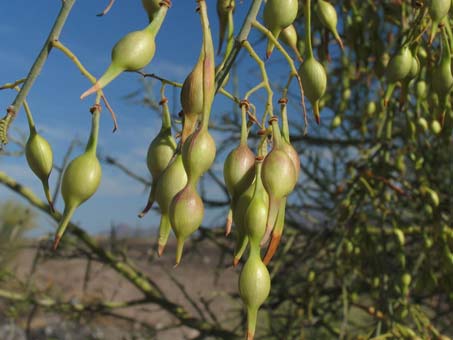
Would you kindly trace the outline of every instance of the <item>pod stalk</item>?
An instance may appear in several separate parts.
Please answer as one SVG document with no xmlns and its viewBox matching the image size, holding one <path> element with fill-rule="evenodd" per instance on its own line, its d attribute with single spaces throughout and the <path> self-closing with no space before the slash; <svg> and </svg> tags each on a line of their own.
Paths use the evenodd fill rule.
<svg viewBox="0 0 453 340">
<path fill-rule="evenodd" d="M 69 223 L 77 207 L 76 205 L 71 205 L 73 206 L 65 206 L 63 217 L 57 230 L 54 241 L 53 246 L 53 250 L 56 251 L 56 248 L 57 249 L 61 239 L 66 230 Z"/>
</svg>

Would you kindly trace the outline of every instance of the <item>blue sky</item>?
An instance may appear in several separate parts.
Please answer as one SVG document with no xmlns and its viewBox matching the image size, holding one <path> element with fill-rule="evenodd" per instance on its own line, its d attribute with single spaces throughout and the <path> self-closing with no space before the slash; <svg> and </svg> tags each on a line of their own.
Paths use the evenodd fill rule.
<svg viewBox="0 0 453 340">
<path fill-rule="evenodd" d="M 37 127 L 53 147 L 55 163 L 60 165 L 64 153 L 73 138 L 80 138 L 84 144 L 89 132 L 90 122 L 89 107 L 92 103 L 93 96 L 81 101 L 78 96 L 89 87 L 89 83 L 65 56 L 55 49 L 51 54 L 45 67 L 28 97 Z M 141 6 L 141 1 L 116 1 L 111 11 L 103 18 L 96 17 L 96 13 L 101 12 L 108 1 L 94 1 L 78 0 L 59 39 L 69 47 L 95 76 L 100 76 L 110 63 L 110 51 L 115 42 L 128 32 L 143 28 L 147 23 L 147 16 Z M 120 76 L 106 88 L 105 92 L 118 117 L 119 132 L 111 134 L 112 123 L 106 109 L 101 118 L 101 124 L 99 152 L 114 157 L 142 176 L 149 177 L 145 163 L 146 151 L 149 143 L 160 127 L 159 115 L 149 109 L 124 98 L 126 94 L 143 88 L 138 74 L 129 73 Z M 33 1 L 18 0 L 0 2 L 0 11 L 3 15 L 0 24 L 0 84 L 10 82 L 25 76 L 39 51 L 59 10 L 60 1 L 50 0 Z M 105 165 L 101 186 L 95 196 L 81 206 L 74 216 L 74 220 L 93 232 L 107 229 L 111 223 L 124 223 L 142 228 L 158 225 L 158 216 L 151 213 L 141 221 L 135 216 L 143 206 L 148 194 L 143 186 L 122 174 L 117 170 Z M 198 15 L 195 11 L 196 1 L 174 1 L 156 41 L 157 49 L 155 57 L 146 70 L 176 81 L 182 82 L 198 58 L 201 40 L 201 32 Z M 27 167 L 25 158 L 0 157 L 1 169 L 25 185 L 30 187 L 42 197 L 40 183 Z M 273 81 L 287 80 L 287 71 L 282 72 L 283 59 L 273 54 Z M 208 2 L 211 26 L 216 47 L 218 27 L 214 0 Z M 212 115 L 231 110 L 233 104 L 217 95 Z M 18 136 L 18 131 L 27 132 L 25 115 L 22 110 L 14 124 L 13 136 Z M 0 91 L 0 107 L 5 108 L 11 103 L 15 95 L 14 91 Z M 252 77 L 242 77 L 241 88 L 253 86 L 258 81 L 255 70 Z M 56 224 L 43 217 L 39 233 L 52 231 Z M 249 2 L 237 6 L 236 16 L 238 23 L 245 15 Z M 0 197 L 4 200 L 16 196 L 7 189 L 0 187 Z M 240 68 L 249 72 L 251 62 L 243 62 Z M 222 164 L 218 163 L 214 168 L 221 178 Z M 63 204 L 60 196 L 56 207 L 62 211 Z M 259 44 L 259 54 L 264 55 L 264 44 Z M 167 96 L 172 99 L 172 90 L 168 87 Z M 56 177 L 55 172 L 50 180 L 53 187 Z M 81 153 L 83 148 L 78 148 L 72 157 Z M 300 113 L 295 113 L 293 118 L 300 121 Z M 251 35 L 251 42 L 259 36 Z M 176 106 L 180 110 L 179 101 Z M 205 224 L 211 223 L 205 219 Z"/>
</svg>

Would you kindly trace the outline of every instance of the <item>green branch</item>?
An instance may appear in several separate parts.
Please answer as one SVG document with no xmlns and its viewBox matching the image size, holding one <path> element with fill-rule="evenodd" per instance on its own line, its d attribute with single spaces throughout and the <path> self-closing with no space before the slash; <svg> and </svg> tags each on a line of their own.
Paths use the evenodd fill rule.
<svg viewBox="0 0 453 340">
<path fill-rule="evenodd" d="M 62 6 L 48 37 L 34 63 L 32 66 L 20 91 L 9 108 L 9 112 L 12 114 L 16 114 L 20 109 L 30 90 L 41 71 L 45 63 L 52 48 L 52 41 L 58 39 L 70 12 L 76 0 L 62 0 Z"/>
</svg>

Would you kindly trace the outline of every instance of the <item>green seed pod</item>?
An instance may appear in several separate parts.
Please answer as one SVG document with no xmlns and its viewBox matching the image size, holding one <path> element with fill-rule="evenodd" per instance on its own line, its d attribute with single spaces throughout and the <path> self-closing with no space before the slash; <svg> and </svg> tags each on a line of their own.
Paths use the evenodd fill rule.
<svg viewBox="0 0 453 340">
<path fill-rule="evenodd" d="M 172 200 L 169 211 L 170 222 L 177 239 L 176 262 L 176 267 L 180 262 L 182 257 L 184 242 L 190 235 L 198 229 L 202 222 L 204 214 L 204 208 L 203 203 L 194 186 L 188 183 Z"/>
<path fill-rule="evenodd" d="M 342 40 L 338 33 L 337 28 L 338 17 L 334 6 L 327 1 L 322 0 L 318 0 L 316 8 L 317 15 L 321 23 L 325 27 L 332 33 L 342 49 L 344 48 Z"/>
<path fill-rule="evenodd" d="M 269 273 L 266 267 L 260 258 L 259 252 L 259 248 L 252 246 L 250 255 L 241 272 L 239 279 L 239 290 L 241 298 L 247 310 L 247 340 L 253 340 L 255 332 L 258 311 L 260 307 L 265 301 L 269 295 L 271 282 Z"/>
<path fill-rule="evenodd" d="M 235 1 L 233 0 L 217 0 L 217 13 L 219 21 L 219 37 L 218 54 L 221 51 L 226 32 L 228 25 L 228 21 L 229 13 L 233 11 L 234 11 L 235 5 Z"/>
<path fill-rule="evenodd" d="M 207 129 L 198 129 L 187 139 L 182 148 L 182 157 L 184 165 L 189 181 L 196 182 L 211 166 L 215 158 L 216 150 L 216 146 L 214 141 Z"/>
<path fill-rule="evenodd" d="M 439 135 L 441 133 L 442 129 L 442 127 L 438 120 L 432 120 L 430 126 L 431 132 L 435 135 Z"/>
<path fill-rule="evenodd" d="M 233 197 L 237 197 L 243 193 L 250 185 L 253 181 L 255 176 L 255 156 L 254 154 L 247 145 L 240 144 L 240 145 L 229 153 L 224 163 L 224 180 L 229 193 Z"/>
<path fill-rule="evenodd" d="M 404 246 L 405 242 L 405 237 L 404 233 L 401 229 L 397 228 L 396 227 L 393 231 L 397 239 L 400 246 Z"/>
<path fill-rule="evenodd" d="M 280 40 L 294 51 L 299 61 L 302 61 L 302 59 L 300 51 L 298 47 L 298 35 L 296 30 L 293 24 L 292 24 L 282 30 L 279 38 Z"/>
<path fill-rule="evenodd" d="M 281 31 L 293 23 L 296 18 L 298 10 L 298 0 L 268 0 L 264 7 L 264 22 L 265 26 L 269 29 L 277 40 L 281 32 Z M 267 59 L 271 55 L 274 45 L 269 39 L 266 52 Z"/>
<path fill-rule="evenodd" d="M 265 189 L 269 196 L 269 211 L 265 235 L 264 236 L 261 245 L 265 244 L 269 238 L 271 232 L 275 223 L 282 199 L 291 193 L 293 190 L 297 181 L 296 172 L 293 162 L 291 159 L 282 147 L 281 137 L 277 121 L 273 119 L 272 124 L 274 143 L 272 151 L 265 157 L 262 168 L 262 181 Z"/>
<path fill-rule="evenodd" d="M 246 211 L 244 215 L 243 226 L 248 237 L 251 246 L 258 246 L 265 232 L 268 214 L 269 198 L 267 193 L 264 188 L 261 178 L 262 166 L 263 158 L 258 158 L 256 162 L 256 176 L 254 192 Z"/>
<path fill-rule="evenodd" d="M 54 210 L 53 204 L 50 192 L 48 180 L 53 166 L 53 153 L 50 144 L 42 136 L 37 133 L 35 129 L 32 129 L 25 147 L 25 155 L 29 166 L 42 183 L 45 195 L 52 212 Z"/>
<path fill-rule="evenodd" d="M 332 121 L 331 126 L 334 130 L 335 129 L 341 125 L 342 121 L 342 119 L 340 115 L 335 115 L 335 116 Z"/>
<path fill-rule="evenodd" d="M 373 116 L 373 115 L 376 111 L 377 108 L 376 103 L 377 102 L 371 101 L 369 102 L 368 102 L 366 111 L 368 116 Z"/>
<path fill-rule="evenodd" d="M 143 68 L 149 64 L 154 56 L 155 52 L 155 37 L 165 17 L 168 7 L 163 5 L 159 10 L 150 24 L 145 29 L 137 31 L 131 32 L 126 35 L 116 43 L 112 50 L 111 57 L 111 63 L 106 71 L 91 88 L 84 92 L 81 96 L 82 99 L 89 95 L 102 89 L 124 71 L 137 71 Z"/>
<path fill-rule="evenodd" d="M 405 46 L 398 50 L 398 51 L 390 60 L 386 70 L 386 75 L 388 83 L 394 83 L 402 80 L 407 77 L 411 70 L 412 66 L 412 54 L 409 48 Z"/>
<path fill-rule="evenodd" d="M 150 143 L 147 153 L 147 166 L 152 177 L 152 182 L 151 189 L 147 204 L 143 210 L 139 215 L 139 217 L 143 217 L 151 208 L 155 199 L 156 187 L 160 176 L 165 169 L 166 169 L 174 155 L 176 150 L 176 142 L 171 133 L 171 125 L 170 114 L 168 110 L 168 106 L 165 101 L 163 104 L 163 115 L 162 126 L 159 133 Z"/>
<path fill-rule="evenodd" d="M 299 69 L 299 75 L 301 79 L 305 95 L 309 100 L 313 108 L 315 118 L 318 124 L 320 123 L 319 103 L 319 99 L 323 96 L 326 90 L 327 86 L 327 77 L 326 72 L 322 64 L 317 61 L 314 57 L 307 57 L 302 64 Z"/>
<path fill-rule="evenodd" d="M 184 118 L 184 123 L 181 140 L 183 144 L 184 144 L 189 135 L 193 133 L 194 129 L 203 109 L 203 60 L 201 56 L 194 68 L 184 81 L 180 97 Z"/>
<path fill-rule="evenodd" d="M 428 128 L 428 123 L 426 119 L 422 117 L 420 117 L 417 121 L 417 123 L 420 128 L 422 132 L 426 132 L 427 131 L 429 127 Z"/>
<path fill-rule="evenodd" d="M 291 160 L 295 170 L 296 183 L 297 182 L 300 172 L 300 160 L 299 155 L 293 146 L 288 142 L 286 142 L 283 138 L 282 141 L 281 147 L 284 152 L 288 155 Z"/>
<path fill-rule="evenodd" d="M 434 69 L 432 73 L 432 79 L 435 80 L 431 82 L 432 88 L 439 97 L 442 104 L 444 98 L 450 93 L 453 86 L 453 78 L 451 70 L 451 55 L 448 47 L 444 45 L 443 48 L 442 56 L 439 63 Z"/>
<path fill-rule="evenodd" d="M 142 5 L 146 12 L 147 12 L 150 23 L 156 15 L 160 8 L 160 3 L 163 1 L 161 0 L 142 0 Z"/>
<path fill-rule="evenodd" d="M 239 197 L 236 202 L 232 202 L 233 214 L 233 219 L 237 232 L 236 247 L 235 245 L 233 264 L 236 267 L 245 251 L 247 246 L 249 242 L 249 239 L 244 226 L 244 217 L 253 195 L 255 188 L 254 180 L 249 186 Z"/>
<path fill-rule="evenodd" d="M 416 55 L 413 55 L 412 60 L 411 68 L 407 76 L 407 79 L 414 79 L 418 74 L 420 70 L 420 62 Z"/>
<path fill-rule="evenodd" d="M 171 226 L 169 218 L 169 214 L 171 202 L 178 192 L 179 192 L 184 188 L 187 183 L 187 177 L 182 160 L 181 154 L 177 154 L 159 178 L 156 188 L 156 200 L 159 205 L 161 213 L 161 221 L 159 229 L 158 250 L 159 257 L 162 255 L 169 236 Z"/>
<path fill-rule="evenodd" d="M 417 98 L 422 99 L 426 99 L 427 97 L 428 92 L 427 89 L 427 85 L 425 81 L 423 80 L 419 80 L 416 85 L 416 94 Z"/>
<path fill-rule="evenodd" d="M 92 119 L 92 127 L 91 134 L 84 153 L 70 162 L 63 174 L 61 187 L 61 191 L 65 204 L 64 213 L 57 231 L 53 247 L 55 250 L 58 246 L 59 242 L 65 231 L 70 220 L 76 209 L 96 192 L 100 183 L 102 175 L 102 171 L 100 163 L 96 155 L 97 139 L 98 141 L 99 120 L 100 112 L 94 111 Z"/>
<path fill-rule="evenodd" d="M 449 11 L 451 4 L 451 0 L 428 0 L 426 4 L 428 8 L 428 12 L 432 20 L 432 27 L 429 39 L 429 43 L 432 43 L 438 26 L 441 22 L 447 15 Z"/>
</svg>

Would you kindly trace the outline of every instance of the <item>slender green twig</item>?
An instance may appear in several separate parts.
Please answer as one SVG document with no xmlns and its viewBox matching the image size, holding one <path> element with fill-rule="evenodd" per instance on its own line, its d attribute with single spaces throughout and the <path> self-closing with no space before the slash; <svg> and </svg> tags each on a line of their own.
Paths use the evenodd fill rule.
<svg viewBox="0 0 453 340">
<path fill-rule="evenodd" d="M 96 79 L 83 65 L 73 52 L 60 41 L 55 39 L 51 41 L 52 46 L 58 49 L 66 55 L 75 65 L 80 71 L 92 84 L 96 84 Z M 102 99 L 106 107 L 110 113 L 114 124 L 113 132 L 117 131 L 118 125 L 116 116 L 107 99 L 105 95 L 101 89 L 99 92 Z"/>
<path fill-rule="evenodd" d="M 14 115 L 19 111 L 24 101 L 32 87 L 34 82 L 40 73 L 45 63 L 52 48 L 52 41 L 58 39 L 70 12 L 76 0 L 66 0 L 62 1 L 62 5 L 54 24 L 45 43 L 44 44 L 39 54 L 31 68 L 20 91 L 9 108 L 9 111 Z"/>
<path fill-rule="evenodd" d="M 216 91 L 218 91 L 222 84 L 225 78 L 229 72 L 237 57 L 242 47 L 243 41 L 246 41 L 251 30 L 252 24 L 256 19 L 263 0 L 253 0 L 253 2 L 249 9 L 249 11 L 244 21 L 240 31 L 235 39 L 234 44 L 230 52 L 225 59 L 224 65 L 222 69 L 216 74 Z"/>
<path fill-rule="evenodd" d="M 265 113 L 263 115 L 262 124 L 264 125 L 268 113 L 272 117 L 274 116 L 273 109 L 273 92 L 269 80 L 265 66 L 264 62 L 261 59 L 257 54 L 251 45 L 248 41 L 243 41 L 243 45 L 246 49 L 250 55 L 255 61 L 258 65 L 260 69 L 262 77 L 262 83 L 257 86 L 253 89 L 254 91 L 262 87 L 264 87 L 266 90 L 268 97 L 267 97 Z M 247 95 L 251 95 L 250 91 L 248 91 Z"/>
<path fill-rule="evenodd" d="M 1 86 L 0 85 L 0 90 L 9 89 L 11 89 L 25 82 L 26 80 L 26 78 L 22 78 L 12 83 L 7 83 Z"/>
</svg>

